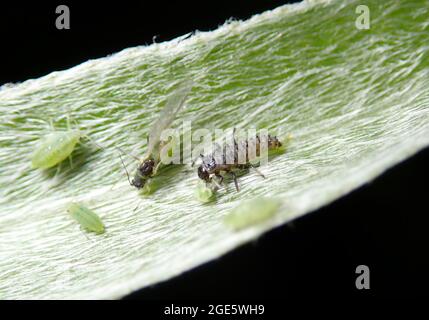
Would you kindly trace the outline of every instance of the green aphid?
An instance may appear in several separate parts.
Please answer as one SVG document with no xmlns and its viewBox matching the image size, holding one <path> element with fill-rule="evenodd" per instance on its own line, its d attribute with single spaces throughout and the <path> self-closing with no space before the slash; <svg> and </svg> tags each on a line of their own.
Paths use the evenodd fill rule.
<svg viewBox="0 0 429 320">
<path fill-rule="evenodd" d="M 279 200 L 271 198 L 259 197 L 254 199 L 246 201 L 242 203 L 231 211 L 224 219 L 224 223 L 228 226 L 234 230 L 239 230 L 253 225 L 258 224 L 274 216 L 278 209 L 281 203 Z"/>
<path fill-rule="evenodd" d="M 164 183 L 166 179 L 166 177 L 162 176 L 155 176 L 146 182 L 143 188 L 140 189 L 140 194 L 147 196 L 152 194 L 160 188 Z"/>
<path fill-rule="evenodd" d="M 196 197 L 200 202 L 205 203 L 212 201 L 215 197 L 216 189 L 213 187 L 208 186 L 205 182 L 201 181 L 199 181 L 197 187 L 195 191 L 195 195 Z"/>
<path fill-rule="evenodd" d="M 98 234 L 104 233 L 105 229 L 104 225 L 98 215 L 83 205 L 79 203 L 73 202 L 68 206 L 67 211 L 70 213 L 71 217 L 79 223 L 83 229 Z"/>
<path fill-rule="evenodd" d="M 74 149 L 76 145 L 83 136 L 83 134 L 78 130 L 70 130 L 68 131 L 60 131 L 54 132 L 45 137 L 34 153 L 31 160 L 32 168 L 36 168 L 45 169 L 50 168 L 58 164 L 70 156 Z"/>
<path fill-rule="evenodd" d="M 91 140 L 90 138 L 79 130 L 71 128 L 70 121 L 67 117 L 67 123 L 68 129 L 61 131 L 55 131 L 43 138 L 42 139 L 40 144 L 32 155 L 31 163 L 33 168 L 48 169 L 60 163 L 67 158 L 69 158 L 72 165 L 71 155 L 76 146 L 76 144 L 80 142 L 81 138 L 85 138 Z M 97 147 L 101 148 L 99 145 L 94 142 Z M 51 126 L 53 129 L 53 125 L 51 122 Z"/>
</svg>

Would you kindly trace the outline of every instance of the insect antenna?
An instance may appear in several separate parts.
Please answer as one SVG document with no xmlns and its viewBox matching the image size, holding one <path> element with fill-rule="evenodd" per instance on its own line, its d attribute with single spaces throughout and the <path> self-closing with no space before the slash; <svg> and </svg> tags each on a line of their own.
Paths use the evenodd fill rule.
<svg viewBox="0 0 429 320">
<path fill-rule="evenodd" d="M 131 186 L 133 186 L 133 185 L 130 180 L 129 174 L 127 170 L 123 160 L 121 154 L 119 154 L 121 161 L 126 173 L 128 181 Z"/>
<path fill-rule="evenodd" d="M 81 136 L 86 139 L 93 144 L 98 148 L 101 150 L 104 150 L 105 148 L 96 142 L 91 138 L 88 135 L 84 134 Z"/>
</svg>

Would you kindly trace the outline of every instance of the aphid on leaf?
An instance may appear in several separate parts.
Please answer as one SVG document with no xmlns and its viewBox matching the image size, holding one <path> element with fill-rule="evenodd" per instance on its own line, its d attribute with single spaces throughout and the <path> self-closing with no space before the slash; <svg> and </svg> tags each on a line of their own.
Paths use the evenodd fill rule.
<svg viewBox="0 0 429 320">
<path fill-rule="evenodd" d="M 226 225 L 234 230 L 239 230 L 253 225 L 258 224 L 272 217 L 277 211 L 280 205 L 280 201 L 276 199 L 263 197 L 259 197 L 254 199 L 246 201 L 240 204 L 236 207 L 224 218 L 224 222 Z"/>
<path fill-rule="evenodd" d="M 200 180 L 197 186 L 195 193 L 196 197 L 200 202 L 205 203 L 212 201 L 214 198 L 216 190 L 217 192 L 217 187 L 215 186 L 210 186 Z"/>
<path fill-rule="evenodd" d="M 185 101 L 193 85 L 192 81 L 187 80 L 180 84 L 179 89 L 178 87 L 169 98 L 158 119 L 152 126 L 149 132 L 147 149 L 143 158 L 138 160 L 140 161 L 133 179 L 129 183 L 133 186 L 139 189 L 143 188 L 150 178 L 156 175 L 161 165 L 162 165 L 160 152 L 164 145 L 161 141 L 161 133 L 170 126 L 179 110 L 183 107 Z"/>
<path fill-rule="evenodd" d="M 90 139 L 79 130 L 71 128 L 69 120 L 68 121 L 68 130 L 64 131 L 55 131 L 43 138 L 40 144 L 35 151 L 32 156 L 31 162 L 32 168 L 48 169 L 60 163 L 67 158 L 69 158 L 71 163 L 71 155 L 77 143 L 84 137 Z"/>
<path fill-rule="evenodd" d="M 260 175 L 265 178 L 263 174 L 258 171 L 253 164 L 261 154 L 262 145 L 260 136 L 256 134 L 256 137 L 251 139 L 238 142 L 234 139 L 234 145 L 227 145 L 222 148 L 218 148 L 212 153 L 206 156 L 200 155 L 202 163 L 198 168 L 198 177 L 208 183 L 213 181 L 216 184 L 222 184 L 224 177 L 221 173 L 229 173 L 233 178 L 237 192 L 239 188 L 236 174 L 233 170 L 247 169 L 251 167 Z M 276 136 L 269 135 L 266 137 L 268 152 L 282 148 L 282 144 Z M 255 148 L 254 153 L 250 152 L 251 147 Z M 214 177 L 218 178 L 220 182 L 215 182 Z M 238 153 L 243 152 L 243 155 Z M 232 161 L 226 161 L 230 159 Z"/>
<path fill-rule="evenodd" d="M 104 225 L 98 215 L 91 210 L 80 203 L 73 202 L 68 206 L 67 210 L 70 214 L 72 218 L 78 222 L 82 228 L 88 231 L 98 234 L 104 233 L 105 229 Z"/>
</svg>

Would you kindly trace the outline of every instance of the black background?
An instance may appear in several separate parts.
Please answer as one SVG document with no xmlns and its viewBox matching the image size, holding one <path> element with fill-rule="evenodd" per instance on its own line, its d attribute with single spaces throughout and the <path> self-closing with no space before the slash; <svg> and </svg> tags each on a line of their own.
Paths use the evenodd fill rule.
<svg viewBox="0 0 429 320">
<path fill-rule="evenodd" d="M 174 279 L 134 293 L 126 298 L 163 299 L 243 299 L 344 297 L 411 297 L 423 294 L 428 282 L 428 265 L 425 260 L 428 250 L 427 169 L 429 150 L 428 149 L 390 170 L 376 180 L 328 206 L 295 221 L 293 226 L 285 226 L 273 230 L 256 241 Z M 40 77 L 53 71 L 66 69 L 87 60 L 102 57 L 128 47 L 152 43 L 154 35 L 157 42 L 165 41 L 195 30 L 213 30 L 230 18 L 245 19 L 256 13 L 274 8 L 289 1 L 232 1 L 226 2 L 202 1 L 198 4 L 184 1 L 170 2 L 95 2 L 90 5 L 76 2 L 1 4 L 0 23 L 2 58 L 0 62 L 0 84 Z M 362 264 L 369 265 L 371 272 L 371 289 L 359 291 L 355 287 L 355 267 Z M 71 15 L 71 30 L 57 30 L 55 26 L 55 7 L 61 4 L 69 5 Z"/>
</svg>

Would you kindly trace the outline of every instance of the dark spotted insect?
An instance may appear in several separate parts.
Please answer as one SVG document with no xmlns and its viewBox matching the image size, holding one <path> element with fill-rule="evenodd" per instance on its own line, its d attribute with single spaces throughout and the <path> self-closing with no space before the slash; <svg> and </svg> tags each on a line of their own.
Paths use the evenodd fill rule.
<svg viewBox="0 0 429 320">
<path fill-rule="evenodd" d="M 167 129 L 170 126 L 179 110 L 183 107 L 185 101 L 193 85 L 193 82 L 185 79 L 167 100 L 166 106 L 163 109 L 158 119 L 152 126 L 149 132 L 148 141 L 148 146 L 144 157 L 140 159 L 138 157 L 139 163 L 134 178 L 130 181 L 127 171 L 128 180 L 131 186 L 133 186 L 139 189 L 143 188 L 147 181 L 152 177 L 156 175 L 158 170 L 162 164 L 160 154 L 161 149 L 164 145 L 160 138 L 163 130 Z"/>
<path fill-rule="evenodd" d="M 223 183 L 224 176 L 220 173 L 224 172 L 230 174 L 234 180 L 236 190 L 239 191 L 236 173 L 233 170 L 240 169 L 247 169 L 251 167 L 260 175 L 265 178 L 263 174 L 258 171 L 252 163 L 258 157 L 261 155 L 262 147 L 261 137 L 257 134 L 254 138 L 238 142 L 234 139 L 234 145 L 226 145 L 222 148 L 218 146 L 214 152 L 206 156 L 200 155 L 202 162 L 198 169 L 198 177 L 208 183 L 214 181 L 217 185 L 217 183 L 213 178 L 215 177 L 219 179 L 219 184 Z M 266 148 L 269 150 L 279 149 L 282 145 L 276 136 L 267 135 L 266 137 Z M 251 147 L 255 149 L 255 152 L 250 152 Z"/>
</svg>

